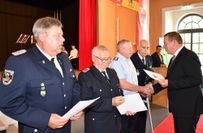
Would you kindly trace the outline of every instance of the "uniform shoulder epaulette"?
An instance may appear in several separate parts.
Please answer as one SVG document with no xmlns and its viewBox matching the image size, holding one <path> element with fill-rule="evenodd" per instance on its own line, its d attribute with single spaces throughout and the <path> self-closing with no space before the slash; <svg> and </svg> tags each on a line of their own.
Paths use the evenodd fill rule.
<svg viewBox="0 0 203 133">
<path fill-rule="evenodd" d="M 120 58 L 118 57 L 114 57 L 113 60 L 116 61 Z"/>
<path fill-rule="evenodd" d="M 21 55 L 27 52 L 25 49 L 22 49 L 14 52 L 12 52 L 12 55 L 16 56 Z"/>
<path fill-rule="evenodd" d="M 91 68 L 87 68 L 83 70 L 84 73 L 88 72 L 90 69 Z"/>
</svg>

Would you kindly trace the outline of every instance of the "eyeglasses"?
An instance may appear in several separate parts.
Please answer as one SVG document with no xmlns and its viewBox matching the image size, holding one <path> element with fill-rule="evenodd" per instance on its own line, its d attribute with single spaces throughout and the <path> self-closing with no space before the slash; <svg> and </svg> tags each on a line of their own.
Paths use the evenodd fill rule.
<svg viewBox="0 0 203 133">
<path fill-rule="evenodd" d="M 101 58 L 97 56 L 94 55 L 94 57 L 95 57 L 101 61 L 101 62 L 105 63 L 106 62 L 110 62 L 111 61 L 111 57 L 105 58 Z"/>
</svg>

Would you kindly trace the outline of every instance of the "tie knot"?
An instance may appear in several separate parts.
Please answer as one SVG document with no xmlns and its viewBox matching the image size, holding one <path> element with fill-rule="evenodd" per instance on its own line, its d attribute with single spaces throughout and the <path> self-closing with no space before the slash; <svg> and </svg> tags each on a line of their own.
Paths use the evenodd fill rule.
<svg viewBox="0 0 203 133">
<path fill-rule="evenodd" d="M 173 62 L 176 57 L 175 55 L 171 57 L 173 58 L 171 59 Z"/>
<path fill-rule="evenodd" d="M 101 72 L 105 77 L 106 73 L 105 71 L 104 71 Z"/>
<path fill-rule="evenodd" d="M 55 63 L 54 62 L 55 58 L 51 58 L 51 62 Z"/>
<path fill-rule="evenodd" d="M 144 65 L 145 61 L 144 63 L 144 58 L 142 58 L 142 62 Z"/>
</svg>

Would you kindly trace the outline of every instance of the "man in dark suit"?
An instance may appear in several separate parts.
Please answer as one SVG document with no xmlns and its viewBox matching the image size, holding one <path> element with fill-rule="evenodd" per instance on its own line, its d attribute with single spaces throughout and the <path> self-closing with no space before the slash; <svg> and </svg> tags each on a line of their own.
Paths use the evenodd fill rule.
<svg viewBox="0 0 203 133">
<path fill-rule="evenodd" d="M 148 54 L 149 45 L 147 40 L 140 40 L 140 44 L 139 42 L 137 53 L 136 51 L 131 57 L 132 62 L 134 66 L 137 71 L 138 79 L 138 85 L 141 86 L 145 86 L 148 82 L 152 81 L 151 80 L 146 74 L 143 69 L 151 70 L 152 66 L 152 63 L 151 58 Z M 138 133 L 145 133 L 146 126 L 147 112 L 148 111 L 142 111 L 144 112 L 140 112 L 136 113 L 136 125 L 135 123 L 136 131 Z M 147 98 L 143 97 L 141 98 L 145 99 Z"/>
<path fill-rule="evenodd" d="M 77 81 L 71 64 L 66 54 L 61 51 L 65 39 L 63 38 L 62 25 L 60 21 L 54 18 L 50 17 L 45 17 L 37 20 L 33 27 L 33 33 L 37 43 L 31 48 L 27 52 L 22 50 L 14 53 L 8 59 L 3 73 L 3 77 L 0 86 L 0 109 L 2 112 L 18 121 L 19 133 L 29 133 L 33 132 L 42 133 L 70 133 L 71 124 L 69 119 L 63 119 L 61 116 L 65 114 L 79 99 L 80 91 L 79 85 Z M 75 120 L 79 118 L 82 113 L 80 113 L 70 118 L 71 120 Z"/>
<path fill-rule="evenodd" d="M 163 57 L 160 52 L 161 52 L 162 47 L 159 45 L 156 47 L 156 52 L 155 52 L 151 55 L 152 61 L 152 67 L 158 67 L 165 66 L 163 62 Z"/>
<path fill-rule="evenodd" d="M 173 115 L 175 128 L 175 132 L 178 133 L 195 133 L 196 124 L 197 124 L 203 106 L 202 95 L 201 91 L 200 86 L 202 82 L 202 78 L 201 65 L 197 55 L 194 52 L 187 49 L 182 45 L 182 39 L 178 32 L 170 32 L 164 35 L 164 47 L 168 53 L 173 55 L 173 57 L 170 62 L 169 65 L 166 79 L 160 80 L 159 83 L 154 85 L 154 89 L 155 93 L 156 93 L 165 88 L 168 87 L 169 110 Z"/>
<path fill-rule="evenodd" d="M 121 128 L 121 124 L 120 115 L 116 107 L 117 106 L 124 102 L 124 98 L 122 96 L 122 91 L 120 88 L 119 81 L 118 77 L 116 73 L 113 69 L 108 68 L 108 66 L 111 61 L 110 55 L 108 50 L 106 47 L 102 45 L 97 45 L 99 46 L 94 47 L 92 51 L 92 57 L 93 65 L 89 68 L 85 69 L 84 71 L 79 74 L 79 78 L 78 79 L 81 86 L 81 99 L 85 100 L 99 97 L 101 98 L 91 105 L 86 109 L 85 110 L 85 133 L 119 133 Z"/>
</svg>

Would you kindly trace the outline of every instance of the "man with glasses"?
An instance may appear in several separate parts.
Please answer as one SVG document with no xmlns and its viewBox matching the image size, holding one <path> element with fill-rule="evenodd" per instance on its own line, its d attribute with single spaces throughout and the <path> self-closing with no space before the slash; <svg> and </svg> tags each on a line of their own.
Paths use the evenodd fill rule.
<svg viewBox="0 0 203 133">
<path fill-rule="evenodd" d="M 138 83 L 136 68 L 134 66 L 130 58 L 132 54 L 132 46 L 130 41 L 128 40 L 120 40 L 117 44 L 117 50 L 118 52 L 116 56 L 113 60 L 110 66 L 115 69 L 119 78 L 121 88 L 122 88 L 124 95 L 134 94 L 135 93 L 139 93 L 143 95 L 149 95 L 152 93 L 149 87 L 147 86 L 139 86 Z M 136 131 L 136 116 L 134 112 L 130 112 L 125 115 L 124 115 L 120 118 L 122 118 L 122 124 L 121 133 L 135 133 Z"/>
<path fill-rule="evenodd" d="M 122 91 L 120 88 L 119 84 L 119 80 L 116 73 L 113 69 L 108 68 L 109 64 L 111 61 L 110 55 L 108 50 L 105 46 L 101 45 L 98 45 L 92 49 L 92 57 L 93 65 L 89 68 L 86 69 L 80 73 L 78 79 L 81 86 L 81 99 L 84 100 L 100 97 L 97 101 L 85 109 L 85 133 L 119 133 L 120 131 L 120 115 L 116 107 L 124 102 L 124 98 L 122 96 Z"/>
</svg>

